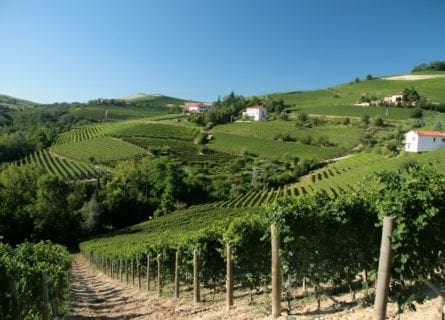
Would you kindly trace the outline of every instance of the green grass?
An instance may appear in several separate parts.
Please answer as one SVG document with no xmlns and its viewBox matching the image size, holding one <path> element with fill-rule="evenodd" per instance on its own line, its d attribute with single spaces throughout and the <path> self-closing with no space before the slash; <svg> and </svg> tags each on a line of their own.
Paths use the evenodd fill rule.
<svg viewBox="0 0 445 320">
<path fill-rule="evenodd" d="M 322 137 L 326 137 L 331 142 L 335 143 L 336 146 L 346 148 L 350 148 L 358 143 L 363 134 L 361 130 L 355 127 L 340 125 L 328 124 L 302 130 L 297 127 L 294 121 L 284 121 L 277 120 L 273 121 L 249 122 L 237 122 L 225 125 L 215 127 L 212 132 L 217 140 L 220 133 L 231 134 L 242 136 L 259 138 L 272 141 L 277 134 L 288 134 L 297 141 L 305 140 L 309 136 L 315 139 Z M 246 145 L 250 142 L 246 140 Z"/>
<path fill-rule="evenodd" d="M 102 121 L 105 117 L 105 111 L 108 110 L 108 121 L 118 121 L 130 119 L 139 119 L 143 117 L 154 117 L 163 116 L 168 114 L 168 108 L 164 107 L 151 107 L 147 108 L 132 106 L 115 106 L 93 105 L 82 105 L 82 106 L 72 109 L 71 113 L 77 116 L 81 116 L 99 121 Z"/>
<path fill-rule="evenodd" d="M 295 142 L 285 142 L 270 140 L 249 136 L 244 136 L 227 133 L 217 133 L 214 137 L 208 147 L 214 150 L 241 155 L 247 152 L 255 154 L 259 156 L 274 159 L 284 159 L 288 156 L 297 156 L 302 160 L 319 160 L 332 158 L 343 154 L 346 150 L 340 147 L 317 147 Z"/>
<path fill-rule="evenodd" d="M 128 143 L 116 138 L 102 136 L 78 142 L 74 142 L 54 145 L 50 148 L 50 151 L 68 158 L 86 162 L 97 162 L 104 163 L 110 161 L 126 159 L 138 157 L 147 154 L 145 150 L 132 144 Z"/>
<path fill-rule="evenodd" d="M 110 131 L 110 134 L 114 136 L 125 137 L 149 137 L 153 138 L 174 139 L 186 141 L 191 141 L 199 133 L 199 129 L 192 127 L 177 125 L 170 123 L 157 123 L 153 122 L 149 123 L 132 123 L 127 126 L 123 126 L 114 130 Z"/>
<path fill-rule="evenodd" d="M 379 98 L 398 92 L 402 91 L 406 88 L 413 87 L 422 95 L 434 102 L 445 104 L 445 78 L 434 78 L 436 79 L 416 80 L 412 81 L 400 80 L 386 80 L 382 79 L 366 80 L 356 83 L 348 83 L 321 90 L 288 92 L 271 94 L 267 96 L 276 99 L 282 98 L 288 104 L 293 105 L 292 110 L 307 112 L 313 114 L 320 114 L 342 116 L 351 116 L 360 117 L 367 114 L 373 117 L 380 116 L 385 118 L 386 108 L 378 107 L 361 107 L 352 105 L 360 100 L 360 97 L 365 94 Z M 389 108 L 388 119 L 395 120 L 409 119 L 411 109 L 394 108 Z M 434 113 L 429 111 L 425 112 L 426 118 L 434 114 Z"/>
</svg>

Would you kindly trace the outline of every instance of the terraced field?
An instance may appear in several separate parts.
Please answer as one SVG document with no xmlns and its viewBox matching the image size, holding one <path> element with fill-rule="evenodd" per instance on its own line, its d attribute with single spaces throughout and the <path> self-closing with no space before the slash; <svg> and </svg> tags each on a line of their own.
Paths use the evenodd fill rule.
<svg viewBox="0 0 445 320">
<path fill-rule="evenodd" d="M 431 164 L 440 171 L 445 171 L 445 150 L 438 151 L 420 154 L 404 154 L 396 158 L 386 158 L 377 154 L 365 153 L 354 155 L 347 159 L 332 163 L 320 169 L 314 171 L 310 174 L 302 178 L 300 182 L 293 184 L 277 188 L 266 189 L 259 191 L 247 193 L 239 197 L 214 203 L 211 203 L 200 206 L 206 209 L 227 207 L 231 208 L 256 207 L 269 203 L 280 197 L 295 196 L 320 192 L 327 193 L 330 197 L 335 197 L 342 192 L 352 188 L 360 182 L 360 180 L 374 172 L 386 170 L 396 169 L 406 162 L 413 160 L 423 164 Z"/>
<path fill-rule="evenodd" d="M 197 135 L 199 131 L 196 127 L 184 126 L 173 123 L 160 122 L 155 122 L 150 119 L 144 119 L 142 120 L 133 120 L 114 123 L 105 123 L 82 126 L 61 134 L 57 140 L 57 144 L 61 144 L 74 142 L 78 142 L 97 137 L 102 136 L 133 137 L 158 138 L 167 139 L 174 139 L 186 141 L 191 141 Z"/>
<path fill-rule="evenodd" d="M 16 162 L 15 165 L 34 164 L 42 168 L 49 173 L 66 180 L 88 179 L 95 178 L 105 173 L 103 171 L 85 163 L 68 160 L 51 155 L 47 150 L 43 150 L 34 153 Z"/>
<path fill-rule="evenodd" d="M 85 162 L 98 162 L 103 163 L 111 161 L 140 157 L 147 153 L 145 150 L 139 147 L 116 138 L 101 136 L 78 142 L 74 142 L 54 145 L 50 149 L 51 152 L 72 159 Z"/>
<path fill-rule="evenodd" d="M 339 147 L 319 147 L 296 142 L 292 142 L 276 141 L 272 139 L 264 139 L 251 136 L 245 136 L 228 133 L 217 133 L 212 141 L 209 145 L 209 148 L 217 151 L 236 154 L 237 155 L 248 153 L 254 154 L 259 156 L 274 159 L 284 159 L 289 156 L 294 157 L 298 157 L 302 160 L 322 160 L 337 157 L 345 153 L 346 149 Z"/>
</svg>

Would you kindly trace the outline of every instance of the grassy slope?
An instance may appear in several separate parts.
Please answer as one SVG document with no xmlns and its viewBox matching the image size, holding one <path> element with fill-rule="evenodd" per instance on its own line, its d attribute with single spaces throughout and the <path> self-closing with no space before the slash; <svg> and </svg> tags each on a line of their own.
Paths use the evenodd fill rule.
<svg viewBox="0 0 445 320">
<path fill-rule="evenodd" d="M 5 106 L 14 109 L 19 109 L 33 107 L 38 105 L 37 103 L 9 96 L 0 94 L 0 106 Z"/>
<path fill-rule="evenodd" d="M 267 95 L 276 99 L 282 98 L 287 104 L 293 105 L 292 110 L 304 111 L 313 114 L 337 115 L 354 116 L 360 117 L 366 114 L 373 116 L 381 116 L 385 118 L 386 108 L 374 107 L 360 107 L 351 105 L 360 100 L 361 96 L 366 93 L 370 96 L 375 96 L 379 98 L 401 91 L 406 88 L 413 87 L 422 95 L 434 102 L 445 104 L 445 78 L 433 78 L 435 79 L 417 80 L 410 81 L 402 80 L 391 80 L 377 79 L 352 83 L 344 84 L 321 90 L 278 93 Z M 389 108 L 388 119 L 408 119 L 410 114 L 410 109 L 394 108 Z M 426 112 L 426 116 L 431 116 L 433 112 Z"/>
<path fill-rule="evenodd" d="M 88 117 L 99 121 L 104 119 L 105 111 L 108 110 L 108 121 L 117 121 L 129 119 L 136 119 L 144 117 L 155 117 L 169 114 L 170 106 L 178 106 L 183 104 L 185 100 L 178 98 L 170 97 L 162 95 L 146 95 L 144 96 L 132 99 L 123 99 L 127 104 L 127 106 L 109 106 L 97 104 L 87 105 L 83 105 L 72 110 L 71 112 L 76 115 Z"/>
<path fill-rule="evenodd" d="M 179 98 L 172 97 L 163 95 L 144 95 L 139 97 L 128 99 L 121 99 L 131 104 L 145 103 L 145 104 L 153 106 L 164 107 L 168 105 L 182 105 L 186 100 Z"/>
<path fill-rule="evenodd" d="M 216 150 L 226 152 L 238 154 L 247 151 L 263 157 L 274 158 L 283 158 L 287 155 L 292 156 L 297 156 L 301 159 L 311 159 L 320 160 L 338 156 L 350 149 L 360 140 L 362 133 L 359 129 L 340 125 L 328 125 L 302 130 L 297 129 L 294 121 L 275 121 L 234 123 L 216 127 L 213 131 L 214 138 L 209 147 Z M 309 136 L 315 139 L 320 137 L 324 137 L 336 144 L 332 147 L 319 147 L 300 143 L 299 140 L 307 138 Z M 286 142 L 273 140 L 276 134 L 288 134 L 292 137 L 298 142 Z"/>
</svg>

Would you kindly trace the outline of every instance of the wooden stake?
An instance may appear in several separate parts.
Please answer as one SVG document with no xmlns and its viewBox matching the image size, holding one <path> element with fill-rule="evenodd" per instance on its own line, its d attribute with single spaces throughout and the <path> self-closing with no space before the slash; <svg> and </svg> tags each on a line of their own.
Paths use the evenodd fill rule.
<svg viewBox="0 0 445 320">
<path fill-rule="evenodd" d="M 178 251 L 176 251 L 175 258 L 175 275 L 174 282 L 175 294 L 175 298 L 179 298 L 179 272 L 180 256 L 180 252 Z"/>
<path fill-rule="evenodd" d="M 162 275 L 161 270 L 162 266 L 161 255 L 158 255 L 157 263 L 158 271 L 158 275 L 157 279 L 158 283 L 158 295 L 161 296 L 162 292 Z"/>
<path fill-rule="evenodd" d="M 394 226 L 395 217 L 384 216 L 381 243 L 379 261 L 377 283 L 376 289 L 376 293 L 374 305 L 374 318 L 377 320 L 384 320 L 386 316 L 387 300 L 391 275 L 392 259 L 391 236 Z"/>
<path fill-rule="evenodd" d="M 226 305 L 227 309 L 230 309 L 233 305 L 233 263 L 232 258 L 231 247 L 229 243 L 227 243 L 226 246 L 226 254 L 227 258 L 226 269 Z"/>
<path fill-rule="evenodd" d="M 146 270 L 147 286 L 147 291 L 151 290 L 150 289 L 150 257 L 151 256 L 147 255 L 147 266 Z"/>
<path fill-rule="evenodd" d="M 201 301 L 200 296 L 200 291 L 199 272 L 199 258 L 196 248 L 193 252 L 193 273 L 194 293 L 194 301 L 195 303 L 199 303 Z"/>
<path fill-rule="evenodd" d="M 271 235 L 272 265 L 271 269 L 272 287 L 272 314 L 273 320 L 281 316 L 281 273 L 279 252 L 280 246 L 280 240 L 276 224 L 271 224 Z"/>
<path fill-rule="evenodd" d="M 138 283 L 138 288 L 141 289 L 141 269 L 139 261 L 139 259 L 137 259 L 137 267 Z"/>
</svg>

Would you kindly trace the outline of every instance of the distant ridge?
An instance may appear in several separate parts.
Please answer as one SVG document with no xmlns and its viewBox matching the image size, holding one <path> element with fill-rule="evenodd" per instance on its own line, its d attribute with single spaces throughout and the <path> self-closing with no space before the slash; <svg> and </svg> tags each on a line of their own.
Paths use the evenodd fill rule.
<svg viewBox="0 0 445 320">
<path fill-rule="evenodd" d="M 34 102 L 22 99 L 16 98 L 11 96 L 0 94 L 0 106 L 7 107 L 13 109 L 17 109 L 33 107 L 39 105 L 39 104 Z"/>
</svg>

